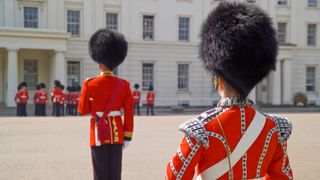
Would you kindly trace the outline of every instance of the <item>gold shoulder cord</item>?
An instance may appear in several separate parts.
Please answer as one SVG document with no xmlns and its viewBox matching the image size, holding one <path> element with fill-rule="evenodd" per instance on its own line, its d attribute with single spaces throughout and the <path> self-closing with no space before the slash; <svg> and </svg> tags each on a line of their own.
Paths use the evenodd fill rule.
<svg viewBox="0 0 320 180">
<path fill-rule="evenodd" d="M 223 128 L 221 124 L 221 122 L 219 118 L 220 117 L 217 117 L 218 123 L 222 131 L 223 136 L 226 142 L 226 148 L 228 161 L 229 169 L 229 180 L 232 180 L 233 179 L 233 175 L 231 163 L 230 157 L 231 153 L 231 150 L 228 142 Z"/>
</svg>

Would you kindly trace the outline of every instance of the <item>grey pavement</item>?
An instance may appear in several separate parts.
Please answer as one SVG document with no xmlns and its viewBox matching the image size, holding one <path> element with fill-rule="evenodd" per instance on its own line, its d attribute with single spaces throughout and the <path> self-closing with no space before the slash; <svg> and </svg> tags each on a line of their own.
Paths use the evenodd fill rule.
<svg viewBox="0 0 320 180">
<path fill-rule="evenodd" d="M 47 117 L 43 118 L 33 117 L 22 118 L 12 117 L 0 117 L 0 180 L 85 180 L 92 179 L 92 169 L 90 156 L 89 139 L 89 117 L 65 117 L 61 118 Z M 124 150 L 123 165 L 123 180 L 160 180 L 164 179 L 166 165 L 170 158 L 175 152 L 178 145 L 182 137 L 182 133 L 177 130 L 177 126 L 184 121 L 190 119 L 193 115 L 181 115 L 177 116 L 139 116 L 135 118 L 135 131 L 133 140 L 129 147 Z M 283 114 L 292 120 L 294 127 L 293 133 L 289 141 L 288 148 L 289 156 L 295 179 L 320 179 L 320 158 L 319 154 L 320 146 L 320 113 Z"/>
</svg>

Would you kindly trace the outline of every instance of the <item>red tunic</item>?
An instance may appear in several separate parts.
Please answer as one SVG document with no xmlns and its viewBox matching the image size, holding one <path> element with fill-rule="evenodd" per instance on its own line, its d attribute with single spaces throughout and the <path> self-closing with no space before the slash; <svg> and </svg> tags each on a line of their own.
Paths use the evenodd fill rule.
<svg viewBox="0 0 320 180">
<path fill-rule="evenodd" d="M 34 95 L 33 100 L 34 98 L 34 102 L 37 106 L 37 104 L 40 104 L 40 89 L 39 91 L 38 89 Z"/>
<path fill-rule="evenodd" d="M 140 91 L 136 90 L 133 92 L 133 97 L 134 103 L 140 103 L 141 96 Z"/>
<path fill-rule="evenodd" d="M 154 92 L 152 91 L 148 91 L 146 99 L 147 100 L 147 104 L 154 104 L 155 98 Z"/>
<path fill-rule="evenodd" d="M 217 108 L 203 113 L 198 117 L 191 120 L 181 125 L 179 129 L 186 133 L 181 143 L 176 154 L 172 158 L 167 167 L 167 179 L 192 179 L 196 170 L 198 176 L 213 166 L 227 157 L 227 144 L 232 152 L 251 122 L 256 112 L 254 108 L 250 106 L 246 106 L 242 108 L 239 106 L 234 106 L 229 109 Z M 233 179 L 250 179 L 263 177 L 266 179 L 292 179 L 292 172 L 289 164 L 289 160 L 287 154 L 287 146 L 286 142 L 291 132 L 291 123 L 286 119 L 279 116 L 266 116 L 266 122 L 261 132 L 250 148 L 232 168 L 233 174 Z M 227 172 L 217 179 L 229 179 L 229 173 Z M 217 120 L 217 116 L 219 118 L 225 135 L 223 133 Z"/>
<path fill-rule="evenodd" d="M 24 88 L 21 89 L 16 93 L 15 100 L 17 103 L 27 103 L 29 98 L 28 91 Z"/>
<path fill-rule="evenodd" d="M 60 104 L 65 104 L 65 98 L 66 100 L 65 94 L 62 90 L 61 97 Z"/>
<path fill-rule="evenodd" d="M 51 99 L 53 103 L 60 103 L 62 99 L 63 93 L 61 89 L 57 87 L 55 87 L 52 92 L 51 95 Z"/>
<path fill-rule="evenodd" d="M 39 103 L 42 104 L 46 104 L 48 98 L 47 91 L 45 90 L 40 90 L 39 93 Z"/>
<path fill-rule="evenodd" d="M 96 123 L 94 117 L 91 117 L 90 126 L 90 145 L 93 146 L 100 145 L 97 143 L 106 144 L 123 144 L 124 140 L 130 141 L 132 137 L 133 129 L 134 125 L 133 116 L 133 102 L 132 93 L 130 88 L 130 84 L 126 81 L 117 77 L 110 75 L 102 75 L 95 77 L 88 80 L 83 83 L 80 101 L 78 106 L 78 110 L 81 115 L 92 114 L 90 115 L 95 116 L 96 112 L 104 112 L 107 104 L 110 99 L 112 95 L 113 89 L 117 80 L 121 80 L 121 88 L 117 91 L 120 91 L 118 97 L 118 98 L 111 108 L 111 111 L 120 111 L 122 108 L 124 112 L 124 121 L 121 116 L 107 117 L 105 120 L 110 128 L 110 136 L 112 137 L 111 141 L 101 142 L 97 142 L 96 128 Z"/>
</svg>

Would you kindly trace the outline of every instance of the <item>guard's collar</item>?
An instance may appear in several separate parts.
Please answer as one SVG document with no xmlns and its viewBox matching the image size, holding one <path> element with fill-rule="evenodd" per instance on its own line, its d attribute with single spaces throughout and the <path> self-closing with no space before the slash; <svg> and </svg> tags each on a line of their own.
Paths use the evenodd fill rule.
<svg viewBox="0 0 320 180">
<path fill-rule="evenodd" d="M 99 75 L 102 75 L 113 76 L 113 72 L 111 71 L 103 71 L 99 73 L 101 74 Z"/>
<path fill-rule="evenodd" d="M 222 108 L 230 108 L 234 106 L 253 106 L 254 104 L 255 103 L 251 100 L 246 98 L 247 99 L 245 99 L 238 97 L 225 97 L 227 98 L 222 98 L 217 105 L 217 107 Z"/>
</svg>

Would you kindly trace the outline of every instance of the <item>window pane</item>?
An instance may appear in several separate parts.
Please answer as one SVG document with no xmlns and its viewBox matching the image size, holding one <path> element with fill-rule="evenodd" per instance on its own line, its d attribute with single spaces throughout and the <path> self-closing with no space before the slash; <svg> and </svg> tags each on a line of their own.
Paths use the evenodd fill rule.
<svg viewBox="0 0 320 180">
<path fill-rule="evenodd" d="M 281 5 L 287 5 L 287 0 L 278 0 L 278 4 Z"/>
<path fill-rule="evenodd" d="M 68 10 L 67 13 L 67 32 L 71 33 L 71 36 L 76 37 L 80 36 L 80 11 L 70 10 Z"/>
<path fill-rule="evenodd" d="M 316 68 L 314 67 L 307 67 L 306 70 L 306 90 L 309 91 L 315 91 L 315 89 L 316 83 L 315 85 L 316 79 Z"/>
<path fill-rule="evenodd" d="M 317 5 L 317 0 L 308 0 L 308 6 L 311 7 L 316 7 Z"/>
<path fill-rule="evenodd" d="M 150 63 L 145 63 L 143 64 L 142 65 L 142 89 L 144 90 L 148 90 L 150 85 L 154 85 L 153 79 L 154 75 L 154 65 Z"/>
<path fill-rule="evenodd" d="M 287 23 L 278 23 L 278 42 L 281 43 L 286 43 L 286 37 L 287 27 Z"/>
<path fill-rule="evenodd" d="M 118 14 L 114 13 L 107 13 L 106 16 L 106 27 L 115 31 L 118 31 Z"/>
<path fill-rule="evenodd" d="M 36 89 L 36 87 L 38 83 L 38 61 L 36 60 L 24 60 L 24 80 L 27 84 L 28 85 L 28 89 Z"/>
<path fill-rule="evenodd" d="M 38 8 L 36 7 L 24 7 L 24 27 L 27 28 L 38 28 Z"/>
<path fill-rule="evenodd" d="M 182 41 L 189 41 L 189 28 L 190 30 L 189 23 L 190 21 L 188 17 L 180 17 L 179 20 L 179 40 Z"/>
<path fill-rule="evenodd" d="M 70 86 L 75 86 L 80 85 L 80 62 L 78 61 L 68 61 L 67 66 L 67 85 Z"/>
<path fill-rule="evenodd" d="M 154 38 L 154 16 L 143 16 L 143 39 L 146 40 L 153 40 Z"/>
<path fill-rule="evenodd" d="M 188 90 L 189 84 L 189 64 L 179 64 L 178 67 L 178 90 Z"/>
<path fill-rule="evenodd" d="M 307 29 L 307 45 L 310 46 L 316 46 L 316 24 L 308 24 Z"/>
</svg>

